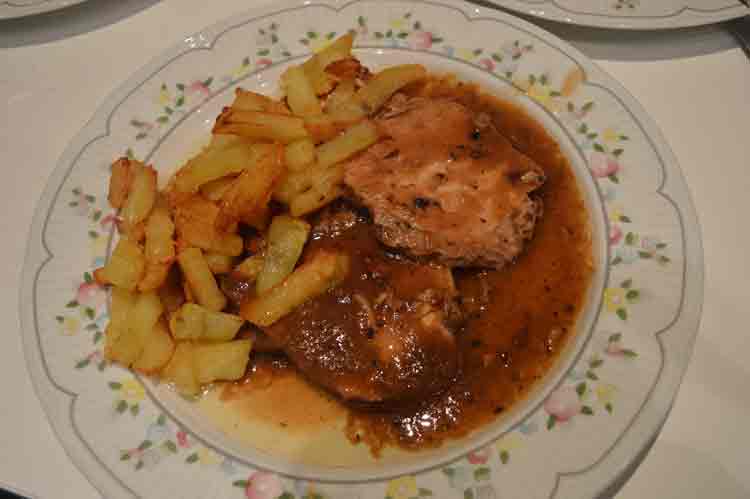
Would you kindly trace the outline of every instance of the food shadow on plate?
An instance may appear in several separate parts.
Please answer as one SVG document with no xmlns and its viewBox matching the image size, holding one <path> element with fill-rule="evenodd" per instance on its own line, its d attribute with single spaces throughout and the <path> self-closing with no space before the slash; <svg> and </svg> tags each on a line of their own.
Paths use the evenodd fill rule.
<svg viewBox="0 0 750 499">
<path fill-rule="evenodd" d="M 710 25 L 692 28 L 668 29 L 647 31 L 643 30 L 622 30 L 590 27 L 549 21 L 504 9 L 493 3 L 485 0 L 467 0 L 471 3 L 494 10 L 503 11 L 526 20 L 570 43 L 590 58 L 597 60 L 636 61 L 650 61 L 688 58 L 720 52 L 736 48 L 738 42 L 722 24 Z"/>
<path fill-rule="evenodd" d="M 85 2 L 51 12 L 0 21 L 0 48 L 11 48 L 44 44 L 91 32 L 118 22 L 151 7 L 161 0 L 98 0 L 94 2 Z"/>
</svg>

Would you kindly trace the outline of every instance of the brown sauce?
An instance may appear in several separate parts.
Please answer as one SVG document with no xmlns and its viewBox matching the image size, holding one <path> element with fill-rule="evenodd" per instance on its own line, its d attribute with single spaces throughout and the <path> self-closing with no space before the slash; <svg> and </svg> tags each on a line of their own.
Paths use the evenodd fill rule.
<svg viewBox="0 0 750 499">
<path fill-rule="evenodd" d="M 450 438 L 461 437 L 498 417 L 522 397 L 550 368 L 574 331 L 585 297 L 593 269 L 588 215 L 572 169 L 556 143 L 534 120 L 514 105 L 479 93 L 473 85 L 431 89 L 436 93 L 457 99 L 472 110 L 490 113 L 495 124 L 515 146 L 543 167 L 547 180 L 539 192 L 544 204 L 544 214 L 536 226 L 534 236 L 515 263 L 501 270 L 462 270 L 453 272 L 464 308 L 470 317 L 456 334 L 460 359 L 460 373 L 447 390 L 414 407 L 377 410 L 347 406 L 347 435 L 353 443 L 365 442 L 376 455 L 384 446 L 392 445 L 407 449 L 433 447 Z M 316 388 L 309 391 L 325 402 L 297 399 L 293 405 L 287 402 L 299 396 L 298 386 L 288 393 L 290 376 L 304 385 L 301 377 L 288 367 L 276 366 L 270 382 L 264 381 L 260 360 L 255 362 L 257 373 L 250 373 L 245 381 L 225 387 L 224 396 L 235 401 L 244 390 L 261 389 L 274 394 L 262 417 L 275 418 L 310 429 L 321 421 L 306 416 L 305 421 L 293 421 L 290 415 L 305 411 L 299 407 L 336 407 L 340 410 L 344 405 Z M 356 236 L 335 241 L 339 245 L 351 245 L 351 252 L 373 252 L 374 237 L 359 229 Z M 330 417 L 337 412 L 331 408 Z"/>
</svg>

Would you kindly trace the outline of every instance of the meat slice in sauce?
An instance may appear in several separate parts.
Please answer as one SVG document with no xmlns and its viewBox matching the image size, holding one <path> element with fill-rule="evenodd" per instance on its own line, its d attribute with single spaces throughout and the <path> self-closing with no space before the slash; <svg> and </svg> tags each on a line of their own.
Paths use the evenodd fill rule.
<svg viewBox="0 0 750 499">
<path fill-rule="evenodd" d="M 421 264 L 386 256 L 375 235 L 373 225 L 364 221 L 353 212 L 328 210 L 313 230 L 313 238 L 307 251 L 314 251 L 320 248 L 333 248 L 351 254 L 352 266 L 349 276 L 342 285 L 303 305 L 263 332 L 279 344 L 296 368 L 310 380 L 350 402 L 381 407 L 407 405 L 444 389 L 458 373 L 459 356 L 453 330 L 461 318 L 456 302 L 457 293 L 450 269 L 444 266 Z"/>
<path fill-rule="evenodd" d="M 397 93 L 377 120 L 377 125 L 386 139 L 351 160 L 346 167 L 345 181 L 359 201 L 371 210 L 381 242 L 416 256 L 434 257 L 450 266 L 473 266 L 502 268 L 522 251 L 526 241 L 532 237 L 535 224 L 542 211 L 541 201 L 529 195 L 546 180 L 542 168 L 515 148 L 494 126 L 488 114 L 473 113 L 467 107 L 449 98 L 407 97 Z"/>
</svg>

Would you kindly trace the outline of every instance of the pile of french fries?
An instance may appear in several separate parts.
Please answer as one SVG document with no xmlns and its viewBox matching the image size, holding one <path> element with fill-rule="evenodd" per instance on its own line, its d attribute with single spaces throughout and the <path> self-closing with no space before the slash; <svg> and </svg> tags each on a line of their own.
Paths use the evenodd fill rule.
<svg viewBox="0 0 750 499">
<path fill-rule="evenodd" d="M 162 193 L 157 190 L 157 170 L 132 159 L 121 158 L 112 165 L 108 200 L 120 213 L 118 227 L 120 238 L 107 264 L 94 272 L 97 283 L 111 286 L 111 317 L 106 332 L 105 356 L 112 361 L 171 383 L 183 394 L 196 395 L 206 385 L 219 380 L 236 380 L 245 374 L 253 341 L 240 334 L 248 321 L 258 327 L 269 326 L 300 305 L 339 284 L 347 275 L 350 260 L 346 254 L 323 251 L 302 257 L 311 227 L 304 218 L 342 195 L 343 162 L 379 140 L 378 130 L 370 118 L 397 90 L 426 76 L 424 67 L 413 65 L 396 66 L 372 75 L 351 55 L 353 36 L 345 35 L 305 62 L 286 71 L 280 80 L 285 96 L 281 101 L 238 88 L 233 103 L 218 116 L 210 144 L 178 170 Z M 244 300 L 238 313 L 227 313 L 228 303 L 216 276 L 231 273 L 256 288 Z M 255 228 L 253 237 L 243 237 L 242 225 Z M 269 202 L 278 202 L 273 218 Z"/>
</svg>

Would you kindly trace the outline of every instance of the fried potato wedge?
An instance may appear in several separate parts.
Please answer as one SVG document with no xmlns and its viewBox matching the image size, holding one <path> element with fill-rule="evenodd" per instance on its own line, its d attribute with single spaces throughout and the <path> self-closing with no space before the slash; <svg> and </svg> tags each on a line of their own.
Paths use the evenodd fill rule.
<svg viewBox="0 0 750 499">
<path fill-rule="evenodd" d="M 316 179 L 310 189 L 294 197 L 289 204 L 290 213 L 295 217 L 299 217 L 316 211 L 343 195 L 344 191 L 342 185 L 344 177 L 344 168 L 342 164 L 338 164 L 326 169 L 322 175 Z"/>
<path fill-rule="evenodd" d="M 195 193 L 201 186 L 215 180 L 231 175 L 236 175 L 256 164 L 259 160 L 267 154 L 270 144 L 249 144 L 245 141 L 241 141 L 223 148 L 209 147 L 190 160 L 184 167 L 179 170 L 175 177 L 175 187 L 177 191 Z"/>
<path fill-rule="evenodd" d="M 122 237 L 115 248 L 108 262 L 102 267 L 94 271 L 94 277 L 97 283 L 104 285 L 113 285 L 131 291 L 135 290 L 143 275 L 146 263 L 142 248 L 136 243 L 126 237 Z"/>
<path fill-rule="evenodd" d="M 226 176 L 203 184 L 200 189 L 200 193 L 207 199 L 214 202 L 218 202 L 221 198 L 233 184 L 236 179 L 236 176 Z"/>
<path fill-rule="evenodd" d="M 223 293 L 220 291 L 215 278 L 207 264 L 200 249 L 195 247 L 185 249 L 179 253 L 177 258 L 184 277 L 189 286 L 191 293 L 195 295 L 197 303 L 209 309 L 217 312 L 222 310 L 227 305 L 227 300 Z"/>
<path fill-rule="evenodd" d="M 357 153 L 367 148 L 378 141 L 380 137 L 377 127 L 370 121 L 366 120 L 357 124 L 348 129 L 332 140 L 317 147 L 316 153 L 318 165 L 325 168 L 345 160 Z"/>
<path fill-rule="evenodd" d="M 120 216 L 125 226 L 129 228 L 135 226 L 146 219 L 150 213 L 156 201 L 157 195 L 157 172 L 150 166 L 143 166 L 136 169 L 134 173 L 132 184 L 122 208 Z"/>
<path fill-rule="evenodd" d="M 324 293 L 344 280 L 349 271 L 349 257 L 344 254 L 322 251 L 315 254 L 312 259 L 299 267 L 283 281 L 262 295 L 253 297 L 242 304 L 240 313 L 243 318 L 259 326 L 269 326 L 299 306 L 311 299 Z"/>
<path fill-rule="evenodd" d="M 254 282 L 265 266 L 264 260 L 264 256 L 260 254 L 256 254 L 249 257 L 235 267 L 234 271 L 243 281 Z"/>
<path fill-rule="evenodd" d="M 194 348 L 192 344 L 188 342 L 178 342 L 171 358 L 160 374 L 165 381 L 173 384 L 176 390 L 183 395 L 192 396 L 197 395 L 201 389 L 197 379 L 194 360 Z"/>
<path fill-rule="evenodd" d="M 234 257 L 211 252 L 204 252 L 204 257 L 212 273 L 217 274 L 224 274 L 229 272 L 233 269 L 235 261 Z"/>
<path fill-rule="evenodd" d="M 215 204 L 199 195 L 193 195 L 175 207 L 174 212 L 176 232 L 180 240 L 178 244 L 197 247 L 209 251 L 230 256 L 237 256 L 241 254 L 243 247 L 243 241 L 239 235 L 231 233 L 231 227 L 227 227 L 226 231 L 219 230 L 217 220 L 221 209 Z"/>
<path fill-rule="evenodd" d="M 108 200 L 110 205 L 114 208 L 118 209 L 122 208 L 124 204 L 132 184 L 136 167 L 142 167 L 143 165 L 124 157 L 117 159 L 112 165 L 109 185 Z"/>
<path fill-rule="evenodd" d="M 173 337 L 178 340 L 195 340 L 215 342 L 224 342 L 232 340 L 245 322 L 241 317 L 235 315 L 213 311 L 196 304 L 186 303 L 170 318 L 169 325 Z"/>
<path fill-rule="evenodd" d="M 284 161 L 288 170 L 291 171 L 298 171 L 302 170 L 315 162 L 316 156 L 315 157 L 316 151 L 314 142 L 310 139 L 306 138 L 291 143 L 285 146 L 284 153 Z"/>
<path fill-rule="evenodd" d="M 281 78 L 281 85 L 286 94 L 287 103 L 292 112 L 298 116 L 305 116 L 318 115 L 322 114 L 322 108 L 315 91 L 304 70 L 301 66 L 293 66 L 284 73 Z"/>
<path fill-rule="evenodd" d="M 193 359 L 196 376 L 198 383 L 205 384 L 220 380 L 230 381 L 239 379 L 245 374 L 249 360 L 249 355 L 252 348 L 252 339 L 242 339 L 224 343 L 206 344 L 193 344 Z"/>
<path fill-rule="evenodd" d="M 213 134 L 225 134 L 242 136 L 250 139 L 276 141 L 286 144 L 309 136 L 302 118 L 283 114 L 258 111 L 246 111 L 226 108 L 218 118 L 213 130 Z"/>
<path fill-rule="evenodd" d="M 256 285 L 257 294 L 262 294 L 286 278 L 293 270 L 307 241 L 310 230 L 310 224 L 300 219 L 282 215 L 273 218 L 269 228 L 267 237 L 268 245 L 264 260 L 264 266 L 257 278 Z"/>
<path fill-rule="evenodd" d="M 170 334 L 165 321 L 162 319 L 157 322 L 151 333 L 147 335 L 142 352 L 138 359 L 132 365 L 133 369 L 144 374 L 156 374 L 170 361 L 175 349 L 175 343 Z"/>
<path fill-rule="evenodd" d="M 302 65 L 307 77 L 319 97 L 330 92 L 335 85 L 336 80 L 334 76 L 326 73 L 325 69 L 331 64 L 337 61 L 350 57 L 354 38 L 351 33 L 347 33 L 334 41 L 322 50 L 317 53 Z"/>
</svg>

